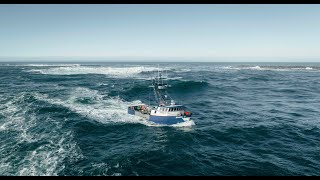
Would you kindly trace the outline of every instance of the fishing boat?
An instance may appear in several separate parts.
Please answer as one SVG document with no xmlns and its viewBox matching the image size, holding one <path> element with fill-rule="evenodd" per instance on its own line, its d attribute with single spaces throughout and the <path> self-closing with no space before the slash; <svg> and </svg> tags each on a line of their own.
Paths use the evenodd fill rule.
<svg viewBox="0 0 320 180">
<path fill-rule="evenodd" d="M 165 78 L 163 78 L 160 71 L 158 71 L 158 76 L 152 80 L 152 85 L 149 87 L 152 87 L 154 92 L 155 99 L 157 103 L 156 107 L 145 104 L 139 104 L 133 105 L 128 107 L 128 114 L 142 117 L 142 118 L 153 122 L 157 124 L 171 125 L 185 122 L 190 121 L 192 114 L 188 111 L 184 105 L 177 104 L 169 95 L 166 90 L 171 86 L 165 83 Z"/>
</svg>

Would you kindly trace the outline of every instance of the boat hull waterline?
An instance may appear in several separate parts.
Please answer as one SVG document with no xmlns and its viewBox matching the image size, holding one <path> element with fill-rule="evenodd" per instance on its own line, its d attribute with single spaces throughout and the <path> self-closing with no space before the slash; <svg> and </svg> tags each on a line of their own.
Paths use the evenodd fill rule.
<svg viewBox="0 0 320 180">
<path fill-rule="evenodd" d="M 159 112 L 159 115 L 153 115 L 149 114 L 152 112 L 149 110 L 145 111 L 135 110 L 134 108 L 140 106 L 131 106 L 129 107 L 128 108 L 128 114 L 138 116 L 146 120 L 153 122 L 157 124 L 171 125 L 191 121 L 190 117 L 187 117 L 184 113 L 180 113 L 182 114 L 178 116 L 174 116 L 164 115 Z M 147 107 L 146 105 L 142 105 L 142 106 Z M 157 109 L 156 107 L 153 109 Z"/>
</svg>

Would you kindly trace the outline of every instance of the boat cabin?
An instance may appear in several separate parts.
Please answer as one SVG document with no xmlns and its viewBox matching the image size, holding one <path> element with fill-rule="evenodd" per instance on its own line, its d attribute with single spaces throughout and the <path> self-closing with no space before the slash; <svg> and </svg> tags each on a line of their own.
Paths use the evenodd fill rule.
<svg viewBox="0 0 320 180">
<path fill-rule="evenodd" d="M 183 105 L 173 105 L 169 106 L 159 106 L 154 109 L 151 111 L 151 115 L 162 116 L 184 116 L 185 114 L 185 109 Z"/>
<path fill-rule="evenodd" d="M 172 107 L 168 106 L 163 106 L 165 107 L 158 107 L 157 110 L 163 112 L 179 112 L 177 111 L 181 112 L 179 111 L 184 111 L 184 108 L 181 106 Z"/>
</svg>

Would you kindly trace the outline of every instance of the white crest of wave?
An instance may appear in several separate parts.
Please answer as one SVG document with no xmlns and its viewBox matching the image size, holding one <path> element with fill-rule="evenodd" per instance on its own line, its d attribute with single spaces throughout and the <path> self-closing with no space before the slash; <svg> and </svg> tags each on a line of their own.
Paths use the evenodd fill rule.
<svg viewBox="0 0 320 180">
<path fill-rule="evenodd" d="M 182 73 L 185 72 L 189 72 L 193 70 L 185 68 L 183 69 L 179 69 L 174 72 Z"/>
<path fill-rule="evenodd" d="M 311 70 L 315 70 L 311 67 L 307 67 L 291 66 L 261 66 L 263 67 L 257 66 L 240 67 L 226 66 L 221 68 L 224 68 L 222 69 L 235 70 L 257 70 L 274 71 L 296 71 Z"/>
<path fill-rule="evenodd" d="M 260 70 L 262 68 L 259 66 L 255 66 L 253 67 L 248 67 L 249 69 L 253 69 Z"/>
<path fill-rule="evenodd" d="M 21 64 L 17 65 L 14 66 L 22 66 L 37 67 L 78 67 L 82 65 L 79 64 Z"/>
<path fill-rule="evenodd" d="M 148 122 L 136 116 L 131 116 L 127 114 L 127 107 L 132 104 L 141 103 L 140 101 L 128 102 L 123 101 L 123 100 L 116 97 L 109 97 L 99 94 L 98 91 L 77 87 L 71 91 L 69 97 L 65 100 L 54 98 L 49 98 L 45 95 L 38 95 L 37 98 L 52 104 L 60 105 L 66 107 L 75 112 L 81 115 L 97 121 L 103 123 L 110 123 L 112 122 L 117 123 L 121 122 L 128 123 L 140 123 L 144 124 Z M 89 104 L 84 104 L 78 101 L 82 99 L 89 99 L 94 102 Z"/>
<path fill-rule="evenodd" d="M 189 120 L 191 121 L 188 121 L 176 124 L 175 124 L 171 126 L 178 127 L 185 127 L 194 126 L 195 124 L 193 120 Z"/>
<path fill-rule="evenodd" d="M 26 112 L 29 106 L 19 106 L 20 102 L 24 99 L 25 93 L 21 93 L 16 96 L 17 97 L 12 98 L 8 98 L 6 103 L 0 104 L 0 108 L 1 110 L 0 115 L 4 117 L 5 118 L 1 123 L 1 129 L 6 130 L 15 130 L 22 131 L 22 132 L 27 128 L 31 126 L 32 126 L 32 122 L 30 121 L 27 123 L 24 115 Z"/>
<path fill-rule="evenodd" d="M 136 75 L 142 72 L 149 72 L 156 71 L 159 69 L 155 67 L 106 67 L 100 66 L 102 67 L 79 66 L 71 66 L 69 67 L 58 67 L 46 69 L 34 69 L 29 71 L 32 72 L 38 72 L 42 74 L 59 75 L 68 75 L 89 74 L 101 74 L 108 75 L 116 77 L 129 77 L 133 75 Z"/>
<path fill-rule="evenodd" d="M 0 131 L 4 131 L 6 128 L 5 129 L 5 124 L 4 124 L 0 126 Z"/>
<path fill-rule="evenodd" d="M 240 68 L 239 67 L 225 66 L 223 67 L 222 68 L 222 69 L 235 70 L 240 70 Z"/>
<path fill-rule="evenodd" d="M 58 135 L 50 134 L 53 136 L 49 138 L 49 143 L 41 146 L 31 152 L 27 154 L 23 161 L 23 165 L 19 171 L 19 176 L 45 176 L 58 175 L 58 172 L 62 171 L 65 167 L 63 164 L 64 158 L 69 157 L 82 158 L 82 155 L 78 154 L 79 150 L 75 142 L 72 141 L 73 137 L 71 131 Z"/>
<path fill-rule="evenodd" d="M 268 70 L 266 68 L 262 68 L 259 66 L 255 66 L 241 67 L 226 66 L 225 66 L 221 68 L 224 68 L 222 69 L 235 70 Z"/>
<path fill-rule="evenodd" d="M 225 66 L 221 67 L 224 69 L 232 69 L 232 66 Z"/>
</svg>

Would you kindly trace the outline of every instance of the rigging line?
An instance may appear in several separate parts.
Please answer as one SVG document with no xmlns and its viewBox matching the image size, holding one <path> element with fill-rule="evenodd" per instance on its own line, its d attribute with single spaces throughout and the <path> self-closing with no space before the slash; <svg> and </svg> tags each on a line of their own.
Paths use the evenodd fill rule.
<svg viewBox="0 0 320 180">
<path fill-rule="evenodd" d="M 151 91 L 149 89 L 149 107 L 151 103 L 150 104 L 151 99 L 150 101 L 151 97 Z"/>
</svg>

